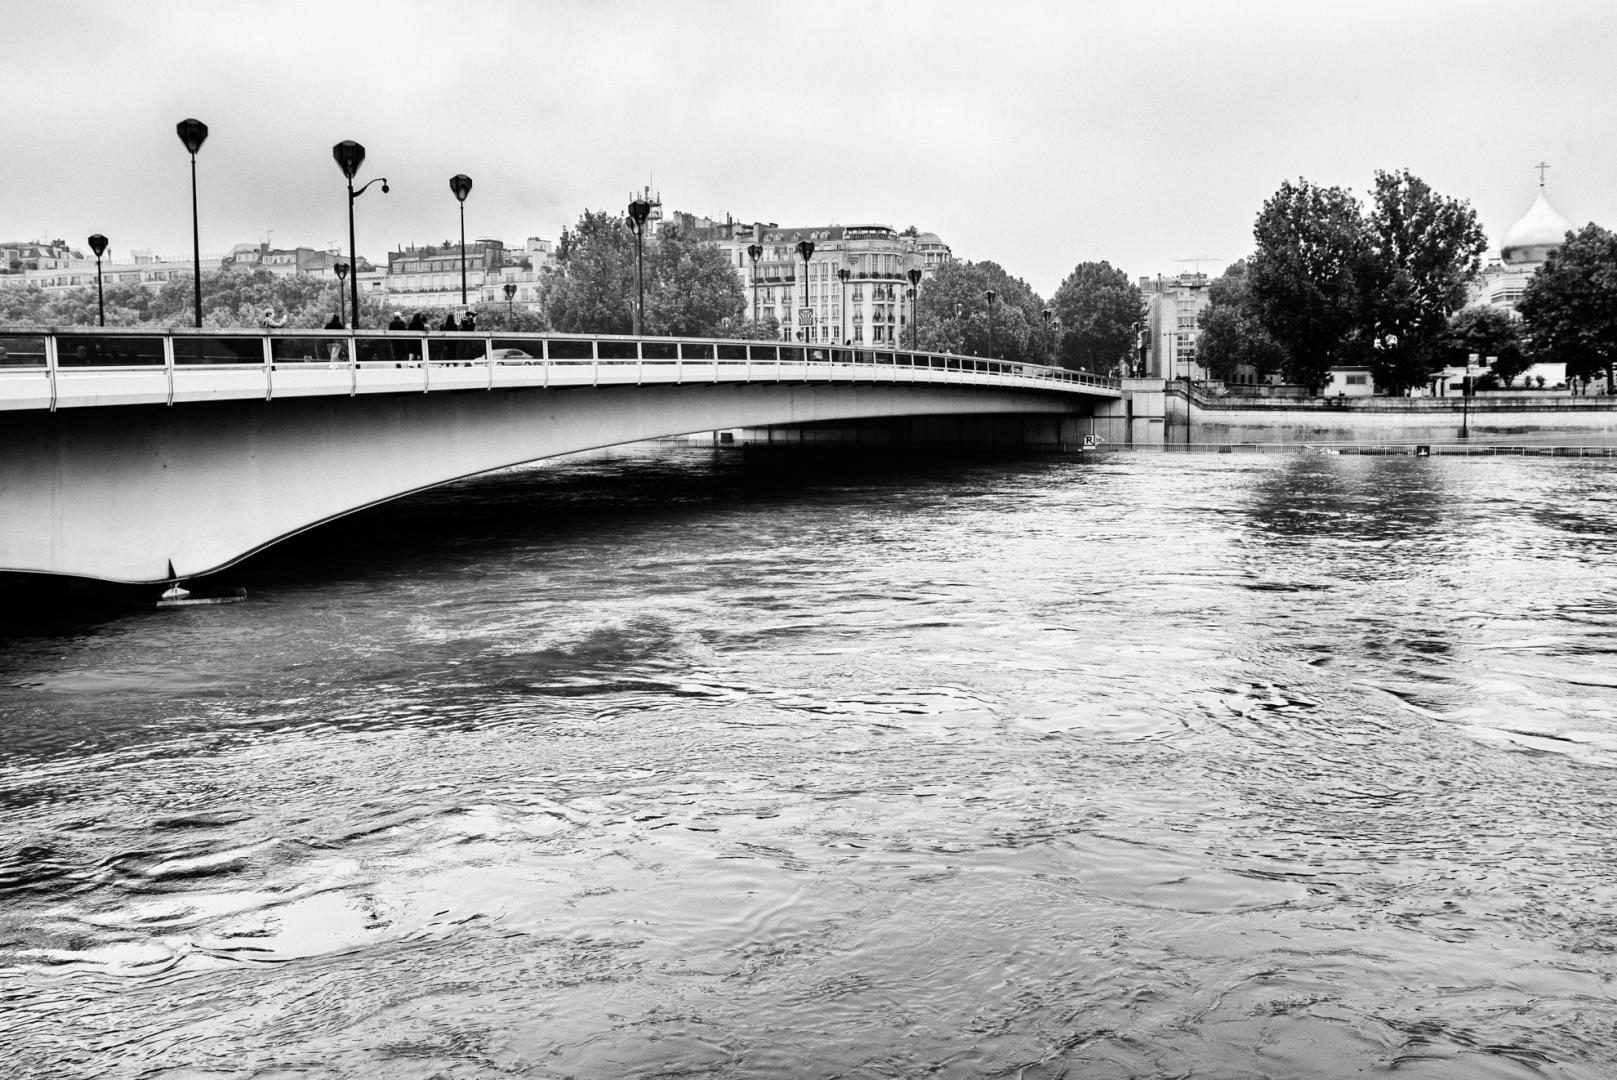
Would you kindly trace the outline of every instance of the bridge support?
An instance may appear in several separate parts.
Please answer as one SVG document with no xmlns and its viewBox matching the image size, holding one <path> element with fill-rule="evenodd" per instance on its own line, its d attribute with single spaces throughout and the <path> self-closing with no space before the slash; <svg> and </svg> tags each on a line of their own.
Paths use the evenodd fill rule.
<svg viewBox="0 0 1617 1080">
<path fill-rule="evenodd" d="M 10 411 L 0 433 L 0 571 L 57 574 L 136 584 L 196 579 L 314 525 L 408 493 L 507 466 L 607 446 L 703 431 L 783 425 L 809 430 L 886 424 L 907 441 L 1064 446 L 1083 430 L 1073 414 L 1089 410 L 1087 399 L 1033 388 L 920 384 L 780 383 L 672 384 L 335 396 Z"/>
</svg>

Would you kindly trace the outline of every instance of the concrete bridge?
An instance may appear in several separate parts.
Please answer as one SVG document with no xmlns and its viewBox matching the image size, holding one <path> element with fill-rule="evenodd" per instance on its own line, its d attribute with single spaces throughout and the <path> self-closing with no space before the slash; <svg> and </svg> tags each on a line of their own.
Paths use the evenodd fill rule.
<svg viewBox="0 0 1617 1080">
<path fill-rule="evenodd" d="M 137 584 L 192 578 L 222 569 L 277 541 L 348 513 L 425 488 L 525 462 L 623 443 L 729 428 L 814 430 L 816 425 L 884 420 L 900 438 L 970 439 L 985 434 L 1040 445 L 1076 445 L 1093 427 L 1093 415 L 1122 397 L 1117 381 L 1041 366 L 945 354 L 739 341 L 503 334 L 25 328 L 0 331 L 0 571 L 44 573 Z"/>
</svg>

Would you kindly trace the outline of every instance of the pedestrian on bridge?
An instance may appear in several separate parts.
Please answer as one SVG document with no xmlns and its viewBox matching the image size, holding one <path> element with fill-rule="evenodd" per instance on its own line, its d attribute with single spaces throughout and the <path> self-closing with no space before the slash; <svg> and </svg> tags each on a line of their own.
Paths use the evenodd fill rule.
<svg viewBox="0 0 1617 1080">
<path fill-rule="evenodd" d="M 443 331 L 450 332 L 457 331 L 459 327 L 456 322 L 454 314 L 452 311 L 446 314 L 445 320 L 441 328 Z"/>
</svg>

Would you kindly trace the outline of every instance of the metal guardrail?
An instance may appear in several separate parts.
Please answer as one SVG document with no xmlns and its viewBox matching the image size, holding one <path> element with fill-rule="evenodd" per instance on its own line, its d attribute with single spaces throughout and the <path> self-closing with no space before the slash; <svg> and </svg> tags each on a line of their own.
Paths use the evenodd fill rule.
<svg viewBox="0 0 1617 1080">
<path fill-rule="evenodd" d="M 1080 392 L 1120 393 L 1120 380 L 1062 369 L 997 359 L 905 350 L 720 339 L 639 338 L 618 336 L 425 331 L 143 329 L 59 327 L 23 327 L 0 330 L 0 408 L 55 408 L 64 401 L 63 386 L 95 374 L 101 387 L 128 386 L 74 404 L 107 404 L 154 400 L 151 377 L 161 372 L 164 401 L 218 397 L 275 397 L 279 385 L 290 393 L 341 393 L 328 374 L 316 381 L 299 375 L 320 371 L 348 372 L 348 393 L 473 388 L 467 368 L 487 371 L 485 386 L 552 386 L 552 371 L 566 370 L 565 385 L 579 385 L 580 370 L 588 368 L 588 385 L 631 382 L 758 381 L 837 379 L 881 381 L 975 381 L 975 376 Z M 496 371 L 542 367 L 540 378 L 500 379 Z M 212 392 L 193 376 L 202 371 L 221 373 Z M 364 375 L 392 370 L 395 376 Z"/>
</svg>

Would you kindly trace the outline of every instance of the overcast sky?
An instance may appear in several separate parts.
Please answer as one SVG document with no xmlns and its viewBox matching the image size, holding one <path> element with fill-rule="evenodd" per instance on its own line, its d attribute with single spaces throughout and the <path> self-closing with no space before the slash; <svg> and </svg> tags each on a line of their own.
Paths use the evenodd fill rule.
<svg viewBox="0 0 1617 1080">
<path fill-rule="evenodd" d="M 347 247 L 346 193 L 330 147 L 351 138 L 369 151 L 358 179 L 387 176 L 356 203 L 359 252 L 377 261 L 392 247 L 459 237 L 451 174 L 475 180 L 466 208 L 467 238 L 554 239 L 587 208 L 621 211 L 633 189 L 651 183 L 668 209 L 793 225 L 879 223 L 937 232 L 963 260 L 995 260 L 1047 298 L 1077 262 L 1104 259 L 1133 276 L 1222 267 L 1251 251 L 1251 224 L 1261 204 L 1287 177 L 1368 190 L 1375 170 L 1406 168 L 1475 208 L 1492 243 L 1532 204 L 1543 159 L 1552 204 L 1573 222 L 1617 226 L 1617 11 L 1611 0 L 1450 0 L 1123 3 L 956 0 L 749 0 L 531 0 L 319 2 L 0 0 L 8 56 L 0 171 L 0 240 L 64 239 L 81 250 L 90 232 L 105 233 L 118 260 L 137 248 L 188 258 L 191 244 L 189 158 L 174 132 L 177 121 L 196 116 L 211 128 L 198 160 L 202 251 L 267 239 L 276 246 Z"/>
</svg>

